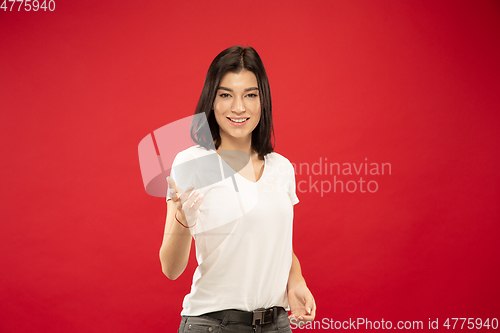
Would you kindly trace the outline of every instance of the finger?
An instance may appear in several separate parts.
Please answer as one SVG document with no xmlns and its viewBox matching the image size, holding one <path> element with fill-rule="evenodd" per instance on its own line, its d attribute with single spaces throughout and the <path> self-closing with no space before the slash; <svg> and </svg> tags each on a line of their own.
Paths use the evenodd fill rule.
<svg viewBox="0 0 500 333">
<path fill-rule="evenodd" d="M 196 200 L 191 208 L 195 210 L 198 210 L 200 207 L 203 201 L 204 197 L 204 195 L 200 193 Z"/>
<path fill-rule="evenodd" d="M 313 321 L 316 316 L 316 309 L 312 309 L 311 314 L 308 316 L 312 317 L 312 319 Z"/>
<path fill-rule="evenodd" d="M 316 310 L 317 308 L 316 303 L 313 297 L 313 305 L 311 315 L 316 315 Z"/>
<path fill-rule="evenodd" d="M 166 177 L 166 178 L 169 188 L 170 189 L 172 190 L 173 188 L 174 190 L 176 185 L 174 179 L 169 176 Z"/>
<path fill-rule="evenodd" d="M 200 194 L 198 191 L 194 191 L 183 204 L 183 210 L 185 211 L 189 209 L 190 209 L 194 208 L 192 207 L 194 203 Z"/>
<path fill-rule="evenodd" d="M 307 314 L 298 317 L 300 318 L 298 319 L 306 321 L 310 321 L 314 320 L 314 316 L 312 314 L 310 315 L 306 315 Z"/>
<path fill-rule="evenodd" d="M 299 316 L 307 315 L 306 310 L 305 312 L 305 308 L 301 307 L 302 308 L 296 308 L 292 311 L 291 315 L 295 316 L 297 318 L 301 317 Z"/>
<path fill-rule="evenodd" d="M 310 311 L 307 315 L 308 315 L 314 319 L 316 315 L 316 304 L 314 298 L 312 298 L 312 305 Z"/>
<path fill-rule="evenodd" d="M 298 327 L 301 328 L 306 325 L 307 321 L 301 320 L 300 319 L 297 323 Z"/>
<path fill-rule="evenodd" d="M 187 189 L 187 190 L 182 193 L 179 197 L 181 201 L 183 204 L 187 201 L 191 194 L 191 193 L 194 189 L 194 185 L 190 185 Z"/>
<path fill-rule="evenodd" d="M 173 178 L 170 177 L 166 177 L 170 193 L 170 196 L 174 202 L 177 201 L 178 201 L 177 191 L 177 187 Z"/>
<path fill-rule="evenodd" d="M 169 186 L 170 189 L 175 189 L 175 192 L 178 193 L 183 192 L 182 188 L 178 187 L 175 181 L 172 177 L 168 176 L 167 178 L 167 182 Z"/>
<path fill-rule="evenodd" d="M 294 314 L 290 314 L 288 317 L 288 320 L 291 321 L 293 319 L 295 319 L 295 323 L 298 325 L 299 325 L 301 321 L 299 319 L 299 315 Z"/>
<path fill-rule="evenodd" d="M 309 314 L 310 316 L 313 306 L 314 308 L 314 299 L 310 293 L 307 297 L 306 295 L 306 303 L 305 307 L 307 314 Z"/>
</svg>

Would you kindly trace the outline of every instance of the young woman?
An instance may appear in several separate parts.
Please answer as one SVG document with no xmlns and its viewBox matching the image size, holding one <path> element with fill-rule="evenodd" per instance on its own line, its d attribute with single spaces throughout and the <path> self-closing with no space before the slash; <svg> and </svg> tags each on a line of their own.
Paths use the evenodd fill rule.
<svg viewBox="0 0 500 333">
<path fill-rule="evenodd" d="M 206 123 L 194 123 L 191 130 L 192 139 L 198 144 L 179 153 L 174 161 L 171 174 L 167 179 L 170 190 L 167 197 L 167 214 L 164 238 L 160 251 L 162 270 L 169 279 L 176 279 L 184 270 L 188 261 L 192 237 L 195 241 L 198 266 L 194 274 L 191 290 L 184 300 L 179 332 L 291 332 L 290 321 L 297 323 L 314 320 L 316 308 L 314 299 L 302 276 L 299 261 L 293 252 L 292 239 L 293 205 L 297 203 L 293 166 L 286 158 L 274 152 L 271 140 L 273 133 L 271 98 L 268 80 L 262 61 L 254 48 L 235 46 L 221 52 L 210 65 L 195 114 L 206 114 Z M 193 185 L 183 189 L 181 180 L 186 174 Z M 217 170 L 213 173 L 209 161 L 216 161 Z M 220 171 L 221 176 L 214 182 L 214 176 Z"/>
</svg>

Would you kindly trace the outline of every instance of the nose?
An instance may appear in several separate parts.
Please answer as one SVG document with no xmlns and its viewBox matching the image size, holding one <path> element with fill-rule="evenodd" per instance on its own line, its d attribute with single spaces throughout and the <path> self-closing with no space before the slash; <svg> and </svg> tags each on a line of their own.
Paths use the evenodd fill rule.
<svg viewBox="0 0 500 333">
<path fill-rule="evenodd" d="M 241 112 L 245 111 L 245 107 L 242 98 L 238 97 L 234 99 L 232 107 L 232 111 L 237 112 Z"/>
</svg>

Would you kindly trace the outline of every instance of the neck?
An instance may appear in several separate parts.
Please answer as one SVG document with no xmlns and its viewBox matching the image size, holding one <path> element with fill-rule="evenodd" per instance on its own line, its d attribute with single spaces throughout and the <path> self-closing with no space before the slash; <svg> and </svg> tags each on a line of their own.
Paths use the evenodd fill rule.
<svg viewBox="0 0 500 333">
<path fill-rule="evenodd" d="M 252 148 L 251 135 L 248 136 L 244 138 L 230 138 L 232 139 L 226 138 L 222 135 L 221 136 L 221 143 L 217 150 L 238 150 L 243 151 L 252 156 L 254 155 L 254 152 Z"/>
</svg>

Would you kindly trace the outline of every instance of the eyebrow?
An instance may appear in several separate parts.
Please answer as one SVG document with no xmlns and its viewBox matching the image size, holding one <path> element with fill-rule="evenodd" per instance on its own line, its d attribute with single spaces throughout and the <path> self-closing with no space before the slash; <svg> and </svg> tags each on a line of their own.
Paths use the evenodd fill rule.
<svg viewBox="0 0 500 333">
<path fill-rule="evenodd" d="M 219 86 L 217 90 L 225 90 L 231 92 L 233 92 L 233 90 L 229 88 L 221 86 Z M 256 90 L 258 90 L 258 87 L 251 87 L 244 90 L 246 92 Z"/>
</svg>

